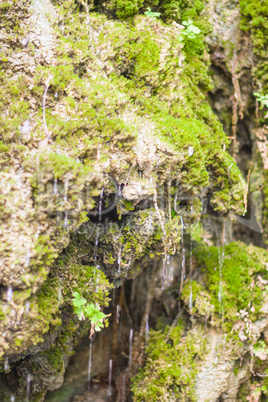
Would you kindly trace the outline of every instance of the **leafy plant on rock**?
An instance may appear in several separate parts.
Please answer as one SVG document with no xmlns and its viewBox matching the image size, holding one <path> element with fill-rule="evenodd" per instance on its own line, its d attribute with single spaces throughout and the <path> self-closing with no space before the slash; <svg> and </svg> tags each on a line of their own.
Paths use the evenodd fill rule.
<svg viewBox="0 0 268 402">
<path fill-rule="evenodd" d="M 183 39 L 183 36 L 187 36 L 186 37 L 190 39 L 195 39 L 198 34 L 200 34 L 201 30 L 196 26 L 194 25 L 192 20 L 189 19 L 188 21 L 183 21 L 182 24 L 185 28 L 182 31 L 180 37 Z"/>
<path fill-rule="evenodd" d="M 148 7 L 146 12 L 144 14 L 149 17 L 157 18 L 161 16 L 161 13 L 157 12 L 153 12 L 150 7 Z"/>
<path fill-rule="evenodd" d="M 96 304 L 92 303 L 88 303 L 84 297 L 78 292 L 73 292 L 73 296 L 72 301 L 74 307 L 74 311 L 80 321 L 85 320 L 87 317 L 91 323 L 91 330 L 90 337 L 96 331 L 100 331 L 107 323 L 107 317 L 109 316 L 100 311 L 100 307 Z"/>
</svg>

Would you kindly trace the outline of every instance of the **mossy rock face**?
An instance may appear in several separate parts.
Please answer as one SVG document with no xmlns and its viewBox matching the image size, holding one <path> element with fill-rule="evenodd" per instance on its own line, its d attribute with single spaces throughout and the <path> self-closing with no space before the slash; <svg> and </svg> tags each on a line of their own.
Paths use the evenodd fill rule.
<svg viewBox="0 0 268 402">
<path fill-rule="evenodd" d="M 259 0 L 257 2 L 240 0 L 239 2 L 240 6 L 241 20 L 241 29 L 249 33 L 252 44 L 252 50 L 255 56 L 252 65 L 253 91 L 254 95 L 259 100 L 268 96 L 268 58 L 266 50 L 268 43 L 267 34 L 268 36 L 268 7 L 266 3 Z M 267 107 L 261 100 L 256 109 L 256 127 L 254 131 L 254 148 L 253 146 L 255 167 L 254 172 L 258 179 L 263 181 L 263 189 L 262 193 L 264 201 L 262 207 L 263 217 L 258 217 L 263 228 L 265 240 L 267 243 L 268 233 L 267 215 L 268 217 L 267 184 L 268 160 L 267 156 L 268 148 L 267 113 Z"/>
<path fill-rule="evenodd" d="M 100 267 L 113 281 L 136 275 L 138 260 L 165 257 L 179 247 L 181 228 L 200 218 L 202 200 L 213 211 L 224 214 L 231 209 L 239 213 L 243 212 L 245 184 L 235 163 L 226 151 L 228 140 L 206 99 L 206 93 L 212 87 L 208 73 L 208 55 L 204 37 L 210 29 L 201 2 L 179 2 L 176 13 L 172 15 L 173 2 L 163 2 L 159 12 L 163 13 L 163 20 L 144 15 L 143 2 L 110 2 L 110 14 L 106 15 L 91 11 L 88 15 L 72 0 L 58 2 L 54 5 L 40 0 L 39 8 L 26 2 L 7 2 L 0 9 L 5 34 L 1 39 L 1 73 L 0 134 L 1 194 L 0 199 L 1 239 L 1 260 L 0 279 L 2 284 L 1 319 L 0 355 L 12 356 L 43 340 L 43 334 L 51 330 L 58 331 L 66 342 L 75 327 L 70 296 L 79 284 L 84 297 L 105 306 L 109 285 L 102 273 L 91 279 L 92 289 L 84 290 L 83 278 L 92 275 L 96 237 L 99 243 Z M 106 216 L 111 220 L 111 215 L 116 215 L 117 227 L 108 222 L 107 232 L 98 238 L 96 220 L 102 224 Z M 192 18 L 199 33 L 192 38 L 182 34 L 185 22 Z M 81 240 L 81 247 L 90 248 L 85 261 L 81 260 L 75 239 Z M 91 235 L 82 239 L 76 230 L 84 224 L 91 229 Z M 70 247 L 56 263 L 56 258 L 70 242 L 70 232 L 75 232 Z M 100 279 L 103 284 L 102 297 L 94 287 Z M 158 7 L 158 2 L 149 2 L 151 7 Z M 118 200 L 110 209 L 110 200 Z M 68 334 L 62 334 L 65 322 Z M 116 15 L 124 20 L 109 18 Z M 91 222 L 85 223 L 89 214 Z"/>
<path fill-rule="evenodd" d="M 266 377 L 268 360 L 267 333 L 267 295 L 268 273 L 267 275 L 268 252 L 260 248 L 237 242 L 225 245 L 224 250 L 203 245 L 196 249 L 192 279 L 186 281 L 181 295 L 180 316 L 191 318 L 175 319 L 172 326 L 164 327 L 159 320 L 156 330 L 151 330 L 148 337 L 149 344 L 146 350 L 145 366 L 132 379 L 133 400 L 138 401 L 166 401 L 186 400 L 197 401 L 216 400 L 223 394 L 233 401 L 243 390 L 239 391 L 240 385 L 247 380 L 246 395 L 251 395 L 257 383 L 251 368 L 254 367 L 254 373 L 265 374 L 258 377 L 259 390 L 263 397 L 267 395 L 267 384 Z"/>
<path fill-rule="evenodd" d="M 147 355 L 147 361 L 145 366 L 132 380 L 133 401 L 165 401 L 188 400 L 195 401 L 194 384 L 194 380 L 198 372 L 198 366 L 207 353 L 206 341 L 198 331 L 193 332 L 189 332 L 185 336 L 184 329 L 185 324 L 182 320 L 173 328 L 166 327 L 164 331 L 150 331 L 150 341 L 146 351 Z"/>
</svg>

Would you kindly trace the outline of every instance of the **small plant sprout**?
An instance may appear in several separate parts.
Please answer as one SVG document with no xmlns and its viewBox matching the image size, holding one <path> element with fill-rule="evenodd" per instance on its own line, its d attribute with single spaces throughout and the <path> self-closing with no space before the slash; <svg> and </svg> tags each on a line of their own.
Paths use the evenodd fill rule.
<svg viewBox="0 0 268 402">
<path fill-rule="evenodd" d="M 261 104 L 261 108 L 266 107 L 268 107 L 268 94 L 264 95 L 260 95 L 262 94 L 255 92 L 253 93 L 254 95 Z"/>
<path fill-rule="evenodd" d="M 150 7 L 148 7 L 146 12 L 145 13 L 146 16 L 150 17 L 157 18 L 161 16 L 161 13 L 157 12 L 153 12 Z"/>
<path fill-rule="evenodd" d="M 81 321 L 86 319 L 86 318 L 90 320 L 91 324 L 91 331 L 90 336 L 96 331 L 100 331 L 107 323 L 106 319 L 109 316 L 100 311 L 100 307 L 96 304 L 92 303 L 88 303 L 86 299 L 82 297 L 80 293 L 74 291 L 72 295 L 73 296 L 72 301 L 74 308 L 75 313 Z"/>
<path fill-rule="evenodd" d="M 187 37 L 187 38 L 191 39 L 195 39 L 197 35 L 201 32 L 201 30 L 193 24 L 193 21 L 189 19 L 188 21 L 183 21 L 182 24 L 185 27 L 183 31 L 181 32 L 181 38 L 183 39 L 183 36 Z"/>
</svg>

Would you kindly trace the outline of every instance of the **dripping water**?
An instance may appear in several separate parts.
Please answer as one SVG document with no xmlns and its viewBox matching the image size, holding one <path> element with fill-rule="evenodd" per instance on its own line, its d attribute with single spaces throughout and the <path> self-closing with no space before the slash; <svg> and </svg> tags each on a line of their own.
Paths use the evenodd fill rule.
<svg viewBox="0 0 268 402">
<path fill-rule="evenodd" d="M 126 376 L 124 373 L 122 381 L 123 382 L 122 387 L 122 402 L 125 402 L 126 384 Z"/>
<path fill-rule="evenodd" d="M 100 196 L 100 198 L 98 206 L 99 222 L 100 221 L 102 220 L 102 208 L 103 202 L 104 192 L 104 188 L 102 188 Z"/>
<path fill-rule="evenodd" d="M 99 242 L 100 232 L 100 228 L 98 224 L 97 226 L 96 235 L 94 245 L 94 259 L 96 265 L 97 262 L 98 252 Z"/>
<path fill-rule="evenodd" d="M 91 375 L 92 361 L 92 349 L 93 337 L 90 338 L 89 353 L 88 370 L 88 388 L 90 388 Z"/>
<path fill-rule="evenodd" d="M 7 290 L 7 301 L 10 302 L 12 301 L 13 297 L 13 290 L 11 286 L 9 286 Z"/>
<path fill-rule="evenodd" d="M 66 181 L 64 183 L 65 192 L 64 197 L 64 203 L 67 203 L 68 199 L 68 191 L 69 183 L 70 182 Z"/>
<path fill-rule="evenodd" d="M 65 214 L 63 215 L 65 215 L 63 224 L 63 228 L 66 229 L 67 229 L 69 225 L 68 220 L 68 214 L 66 211 Z"/>
<path fill-rule="evenodd" d="M 132 351 L 133 335 L 133 329 L 130 329 L 129 338 L 129 367 L 131 367 L 132 361 Z"/>
<path fill-rule="evenodd" d="M 9 361 L 7 356 L 5 359 L 4 366 L 4 368 L 5 372 L 9 371 L 10 366 L 9 365 Z"/>
<path fill-rule="evenodd" d="M 11 402 L 15 402 L 15 396 L 13 395 L 11 395 L 11 399 L 10 400 Z"/>
<path fill-rule="evenodd" d="M 53 192 L 54 195 L 58 193 L 57 179 L 54 179 Z"/>
<path fill-rule="evenodd" d="M 189 306 L 191 316 L 192 314 L 192 300 L 193 296 L 192 281 L 192 270 L 193 266 L 192 262 L 193 246 L 191 234 L 191 230 L 190 233 L 190 261 L 189 266 L 190 264 L 190 291 Z"/>
<path fill-rule="evenodd" d="M 170 258 L 170 264 L 169 275 L 169 279 L 172 283 L 174 279 L 174 268 L 173 266 L 174 262 L 174 258 L 172 255 Z"/>
<path fill-rule="evenodd" d="M 119 303 L 116 308 L 116 323 L 118 324 L 120 320 L 120 308 Z"/>
<path fill-rule="evenodd" d="M 121 260 L 122 250 L 122 246 L 120 246 L 118 253 L 117 263 L 118 265 L 118 273 L 122 272 L 121 271 Z"/>
<path fill-rule="evenodd" d="M 134 299 L 135 285 L 135 277 L 132 282 L 132 286 L 131 299 L 132 301 Z"/>
<path fill-rule="evenodd" d="M 166 277 L 166 275 L 167 277 L 166 272 L 167 256 L 165 255 L 163 259 L 162 277 L 163 279 L 161 290 L 164 290 L 165 289 L 165 285 Z"/>
<path fill-rule="evenodd" d="M 26 394 L 26 402 L 29 402 L 30 391 L 31 381 L 31 376 L 29 372 L 27 375 L 27 379 Z"/>
<path fill-rule="evenodd" d="M 145 335 L 147 345 L 149 341 L 149 315 L 146 315 L 146 322 L 145 331 L 146 337 Z"/>
<path fill-rule="evenodd" d="M 107 395 L 110 397 L 112 394 L 112 369 L 113 361 L 111 358 L 109 361 L 109 367 L 108 384 L 108 388 Z"/>
<path fill-rule="evenodd" d="M 180 290 L 180 296 L 182 293 L 184 280 L 185 278 L 185 256 L 184 239 L 184 223 L 182 215 L 180 216 L 181 220 L 181 226 L 182 224 L 181 231 L 181 239 L 182 257 L 181 273 Z"/>
<path fill-rule="evenodd" d="M 30 303 L 31 302 L 27 301 L 25 307 L 25 314 L 28 315 L 30 310 Z"/>
</svg>

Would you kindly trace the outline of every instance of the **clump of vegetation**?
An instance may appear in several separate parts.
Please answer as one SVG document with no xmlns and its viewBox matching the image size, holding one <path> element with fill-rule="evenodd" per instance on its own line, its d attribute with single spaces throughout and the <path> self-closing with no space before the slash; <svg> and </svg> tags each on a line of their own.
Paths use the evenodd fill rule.
<svg viewBox="0 0 268 402">
<path fill-rule="evenodd" d="M 144 14 L 148 17 L 157 18 L 161 16 L 161 13 L 157 12 L 153 12 L 150 7 L 148 7 L 146 12 Z"/>
<path fill-rule="evenodd" d="M 125 19 L 131 17 L 135 14 L 138 13 L 139 10 L 143 5 L 144 0 L 112 0 L 111 7 L 111 8 L 115 8 L 117 17 L 121 19 Z"/>
<path fill-rule="evenodd" d="M 91 303 L 87 303 L 87 300 L 83 298 L 79 292 L 74 292 L 73 295 L 72 302 L 74 307 L 74 311 L 77 316 L 78 316 L 79 320 L 85 320 L 86 318 L 90 320 L 91 324 L 91 332 L 93 333 L 96 331 L 100 331 L 104 326 L 104 324 L 108 325 L 107 317 L 109 317 L 100 311 L 100 307 L 96 304 Z"/>
<path fill-rule="evenodd" d="M 205 338 L 196 333 L 188 332 L 186 336 L 184 333 L 184 322 L 180 320 L 176 327 L 172 328 L 168 326 L 162 331 L 150 331 L 149 345 L 146 350 L 146 361 L 145 365 L 132 380 L 132 384 L 131 388 L 134 401 L 153 401 L 176 400 L 186 400 L 197 401 L 194 389 L 194 381 L 198 371 L 198 365 L 206 355 L 206 345 Z"/>
<path fill-rule="evenodd" d="M 267 294 L 268 289 L 265 284 L 268 278 L 266 266 L 268 262 L 268 252 L 252 245 L 248 246 L 240 242 L 227 244 L 223 249 L 213 246 L 209 247 L 205 246 L 200 246 L 194 251 L 199 265 L 203 273 L 205 286 L 199 285 L 196 281 L 188 282 L 183 291 L 182 298 L 189 305 L 190 292 L 192 295 L 192 313 L 213 319 L 219 318 L 223 327 L 228 332 L 233 328 L 233 324 L 246 316 L 248 320 L 255 321 L 259 315 L 262 307 L 264 298 Z M 250 339 L 250 333 L 246 334 Z"/>
</svg>

